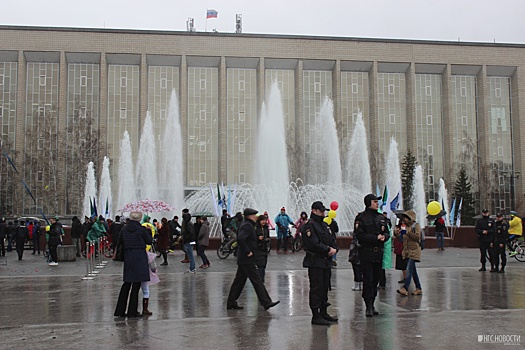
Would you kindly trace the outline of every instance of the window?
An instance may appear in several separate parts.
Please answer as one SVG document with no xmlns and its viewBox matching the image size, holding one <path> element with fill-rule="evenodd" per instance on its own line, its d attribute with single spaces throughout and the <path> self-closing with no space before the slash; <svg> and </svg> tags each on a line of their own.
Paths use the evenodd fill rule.
<svg viewBox="0 0 525 350">
<path fill-rule="evenodd" d="M 494 92 L 495 94 L 495 98 L 501 98 L 501 89 L 499 88 L 495 88 Z"/>
<path fill-rule="evenodd" d="M 395 93 L 395 88 L 394 84 L 389 84 L 388 87 L 388 91 L 390 95 L 391 93 L 391 95 Z"/>
<path fill-rule="evenodd" d="M 357 94 L 358 92 L 358 84 L 354 83 L 352 85 L 352 93 Z"/>
<path fill-rule="evenodd" d="M 432 175 L 428 175 L 428 183 L 429 185 L 433 185 L 434 183 L 434 176 Z"/>
<path fill-rule="evenodd" d="M 121 77 L 121 83 L 120 81 L 121 88 L 126 88 L 127 86 L 127 78 L 125 77 Z"/>
<path fill-rule="evenodd" d="M 85 87 L 87 86 L 87 76 L 81 76 L 80 79 L 80 86 Z"/>
<path fill-rule="evenodd" d="M 4 75 L 2 74 L 0 74 L 0 86 L 3 86 L 4 84 Z"/>
<path fill-rule="evenodd" d="M 321 92 L 321 83 L 319 82 L 315 82 L 314 85 L 314 92 L 319 93 Z"/>
<path fill-rule="evenodd" d="M 43 182 L 43 171 L 38 171 L 37 174 L 37 182 Z"/>
<path fill-rule="evenodd" d="M 391 124 L 395 124 L 396 122 L 395 114 L 389 114 L 389 123 Z"/>
<path fill-rule="evenodd" d="M 0 106 L 0 118 L 3 117 L 3 106 Z"/>
<path fill-rule="evenodd" d="M 500 174 L 499 179 L 499 186 L 503 187 L 505 184 L 504 176 L 501 176 Z"/>
<path fill-rule="evenodd" d="M 46 76 L 44 75 L 40 75 L 39 78 L 39 86 L 46 86 Z"/>
<path fill-rule="evenodd" d="M 315 152 L 317 153 L 321 153 L 321 145 L 320 143 L 316 143 L 315 146 Z"/>
<path fill-rule="evenodd" d="M 202 121 L 206 121 L 207 117 L 206 114 L 206 110 L 201 110 L 200 113 L 200 120 Z"/>
<path fill-rule="evenodd" d="M 354 125 L 357 121 L 358 117 L 358 113 L 352 113 L 352 121 Z"/>
<path fill-rule="evenodd" d="M 503 146 L 498 146 L 498 156 L 502 156 L 504 155 Z"/>
<path fill-rule="evenodd" d="M 39 138 L 37 142 L 37 149 L 39 150 L 43 150 L 44 148 L 44 140 L 43 138 Z"/>
<path fill-rule="evenodd" d="M 121 108 L 120 111 L 120 119 L 126 119 L 126 108 Z"/>
<path fill-rule="evenodd" d="M 433 145 L 427 145 L 427 154 L 429 155 L 433 155 Z"/>
<path fill-rule="evenodd" d="M 87 118 L 86 117 L 86 107 L 80 107 L 79 112 L 79 117 L 83 119 Z"/>
<path fill-rule="evenodd" d="M 502 208 L 502 209 L 506 207 L 506 204 L 504 199 L 500 200 L 500 208 Z"/>
<path fill-rule="evenodd" d="M 40 117 L 44 117 L 46 112 L 46 108 L 44 107 L 39 107 L 38 112 L 38 113 Z"/>
<path fill-rule="evenodd" d="M 199 182 L 202 183 L 206 183 L 206 173 L 201 172 L 199 175 Z"/>
<path fill-rule="evenodd" d="M 432 90 L 431 86 L 426 86 L 426 96 L 431 96 L 432 94 Z"/>
<path fill-rule="evenodd" d="M 245 89 L 245 81 L 241 80 L 240 79 L 238 83 L 239 91 L 244 91 Z"/>
<path fill-rule="evenodd" d="M 240 153 L 244 153 L 245 151 L 245 143 L 239 143 L 239 151 Z"/>
<path fill-rule="evenodd" d="M 167 79 L 165 78 L 161 78 L 160 83 L 162 89 L 166 89 L 167 87 Z"/>
<path fill-rule="evenodd" d="M 166 110 L 160 110 L 160 112 L 159 116 L 161 120 L 166 120 L 166 116 L 167 114 Z"/>
<path fill-rule="evenodd" d="M 202 141 L 200 142 L 199 143 L 199 151 L 202 152 L 206 152 L 206 142 Z"/>
<path fill-rule="evenodd" d="M 461 87 L 460 90 L 461 97 L 466 97 L 467 93 L 467 91 L 466 87 Z"/>
<path fill-rule="evenodd" d="M 463 127 L 467 127 L 468 125 L 468 116 L 462 116 L 461 119 L 461 124 Z"/>
<path fill-rule="evenodd" d="M 238 116 L 240 122 L 244 122 L 245 120 L 245 115 L 243 111 L 239 111 Z"/>
<path fill-rule="evenodd" d="M 427 115 L 426 118 L 426 122 L 428 126 L 431 126 L 432 124 L 432 115 Z"/>
<path fill-rule="evenodd" d="M 201 90 L 205 90 L 206 88 L 206 80 L 204 79 L 200 79 L 200 88 Z"/>
<path fill-rule="evenodd" d="M 239 173 L 239 181 L 240 183 L 244 183 L 245 181 L 245 173 Z"/>
</svg>

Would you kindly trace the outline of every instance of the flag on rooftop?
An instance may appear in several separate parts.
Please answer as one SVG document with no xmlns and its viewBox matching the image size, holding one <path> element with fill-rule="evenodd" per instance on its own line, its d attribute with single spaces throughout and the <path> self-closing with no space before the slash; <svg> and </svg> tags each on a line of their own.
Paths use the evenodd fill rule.
<svg viewBox="0 0 525 350">
<path fill-rule="evenodd" d="M 208 9 L 207 12 L 206 19 L 213 18 L 217 18 L 218 16 L 218 11 L 213 9 Z"/>
</svg>

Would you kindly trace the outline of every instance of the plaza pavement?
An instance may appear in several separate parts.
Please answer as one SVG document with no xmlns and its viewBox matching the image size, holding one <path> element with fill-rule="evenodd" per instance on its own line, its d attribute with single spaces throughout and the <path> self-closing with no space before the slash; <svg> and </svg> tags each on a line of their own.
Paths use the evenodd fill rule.
<svg viewBox="0 0 525 350">
<path fill-rule="evenodd" d="M 215 251 L 208 252 L 212 267 L 206 270 L 199 269 L 195 275 L 185 275 L 188 264 L 179 263 L 183 255 L 180 250 L 169 254 L 169 266 L 158 266 L 161 282 L 151 287 L 150 308 L 154 315 L 138 319 L 121 319 L 112 317 L 121 283 L 122 263 L 110 261 L 93 281 L 81 281 L 85 271 L 85 260 L 81 258 L 75 262 L 62 262 L 56 267 L 48 266 L 43 257 L 25 252 L 23 261 L 18 261 L 15 252 L 7 253 L 7 258 L 0 258 L 0 349 L 9 349 L 317 349 L 500 349 L 506 345 L 496 342 L 504 339 L 500 335 L 517 335 L 515 346 L 525 345 L 525 264 L 509 258 L 506 274 L 479 272 L 479 249 L 449 248 L 443 252 L 425 249 L 418 267 L 424 295 L 403 297 L 396 293 L 400 271 L 387 270 L 387 289 L 379 291 L 376 307 L 381 314 L 372 318 L 364 317 L 364 304 L 359 292 L 352 291 L 353 273 L 347 260 L 348 250 L 338 253 L 338 266 L 333 270 L 330 313 L 338 315 L 339 323 L 328 327 L 310 325 L 311 316 L 308 304 L 308 281 L 306 269 L 302 268 L 303 253 L 270 253 L 265 283 L 272 298 L 282 303 L 266 312 L 259 306 L 253 289 L 249 282 L 239 300 L 244 310 L 226 310 L 225 303 L 236 268 L 234 257 L 223 260 L 217 258 Z M 492 336 L 483 338 L 490 343 L 479 342 L 478 336 Z"/>
</svg>

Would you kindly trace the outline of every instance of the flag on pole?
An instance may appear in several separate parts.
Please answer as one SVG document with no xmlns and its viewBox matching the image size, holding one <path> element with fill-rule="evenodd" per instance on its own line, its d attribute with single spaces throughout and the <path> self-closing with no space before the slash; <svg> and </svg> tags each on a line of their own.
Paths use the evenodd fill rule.
<svg viewBox="0 0 525 350">
<path fill-rule="evenodd" d="M 212 187 L 212 185 L 211 183 L 209 184 L 210 188 L 210 194 L 211 198 L 215 211 L 216 216 L 219 217 L 220 215 L 216 199 L 215 198 Z"/>
<path fill-rule="evenodd" d="M 223 203 L 222 202 L 220 188 L 218 182 L 217 184 L 217 194 L 218 198 L 217 203 L 219 207 L 222 207 Z"/>
<path fill-rule="evenodd" d="M 461 198 L 458 208 L 457 216 L 456 221 L 456 227 L 460 227 L 461 223 L 461 210 L 463 198 Z"/>
<path fill-rule="evenodd" d="M 225 184 L 221 183 L 222 191 L 222 209 L 226 209 L 227 205 L 226 196 L 226 192 L 224 186 L 224 185 Z"/>
<path fill-rule="evenodd" d="M 109 200 L 107 197 L 106 202 L 106 207 L 105 214 L 107 218 L 109 215 Z"/>
<path fill-rule="evenodd" d="M 399 207 L 399 192 L 390 204 L 390 210 L 393 211 L 398 209 Z"/>
<path fill-rule="evenodd" d="M 453 199 L 455 200 L 453 200 L 450 212 L 450 226 L 453 226 L 454 224 L 455 204 L 456 206 L 456 198 Z"/>
<path fill-rule="evenodd" d="M 207 12 L 206 19 L 215 18 L 219 17 L 218 16 L 218 11 L 213 9 L 208 9 Z"/>
<path fill-rule="evenodd" d="M 383 194 L 382 199 L 382 203 L 381 207 L 386 206 L 388 202 L 388 189 L 387 185 L 385 185 Z"/>
</svg>

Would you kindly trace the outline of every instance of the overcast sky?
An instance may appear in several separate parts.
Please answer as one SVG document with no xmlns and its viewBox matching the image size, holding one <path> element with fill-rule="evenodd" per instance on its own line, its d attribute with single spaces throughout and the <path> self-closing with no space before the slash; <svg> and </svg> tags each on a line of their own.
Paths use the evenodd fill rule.
<svg viewBox="0 0 525 350">
<path fill-rule="evenodd" d="M 69 27 L 146 29 L 185 31 L 188 17 L 194 18 L 196 31 L 202 31 L 214 29 L 220 32 L 235 32 L 235 14 L 240 13 L 243 18 L 243 33 L 343 36 L 348 37 L 412 39 L 459 41 L 525 43 L 525 0 L 315 0 L 270 0 L 260 1 L 246 0 L 242 1 L 224 0 L 107 0 L 0 0 L 0 25 L 52 26 Z M 218 18 L 206 20 L 206 9 L 218 10 Z"/>
</svg>

